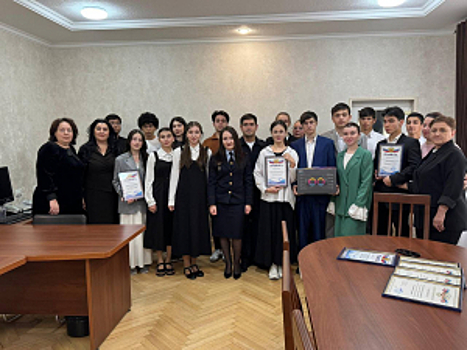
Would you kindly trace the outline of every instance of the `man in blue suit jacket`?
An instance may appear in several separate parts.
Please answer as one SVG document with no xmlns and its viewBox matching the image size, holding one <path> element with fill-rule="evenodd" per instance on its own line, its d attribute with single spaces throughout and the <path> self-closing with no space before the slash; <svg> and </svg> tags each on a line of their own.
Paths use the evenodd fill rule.
<svg viewBox="0 0 467 350">
<path fill-rule="evenodd" d="M 299 155 L 299 159 L 298 168 L 323 167 L 335 167 L 336 163 L 335 148 L 332 140 L 321 136 L 317 136 L 316 132 L 318 121 L 318 117 L 315 112 L 307 111 L 301 115 L 300 120 L 305 133 L 304 137 L 292 143 L 291 146 Z M 294 192 L 297 197 L 296 208 L 297 208 L 299 232 L 299 248 L 300 250 L 308 244 L 325 238 L 325 222 L 326 210 L 330 199 L 330 195 L 298 195 L 297 190 L 297 185 L 293 185 Z"/>
</svg>

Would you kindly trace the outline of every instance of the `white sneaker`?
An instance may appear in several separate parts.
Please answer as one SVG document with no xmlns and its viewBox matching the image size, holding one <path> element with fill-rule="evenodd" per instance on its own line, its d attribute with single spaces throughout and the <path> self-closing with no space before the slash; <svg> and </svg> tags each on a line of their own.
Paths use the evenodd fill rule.
<svg viewBox="0 0 467 350">
<path fill-rule="evenodd" d="M 278 274 L 279 278 L 282 278 L 282 266 L 278 266 Z"/>
<path fill-rule="evenodd" d="M 219 249 L 218 249 L 214 251 L 210 258 L 210 262 L 214 263 L 215 262 L 216 262 L 222 258 L 223 258 L 223 254 L 221 250 Z"/>
<path fill-rule="evenodd" d="M 277 265 L 273 264 L 272 264 L 270 269 L 269 272 L 269 279 L 272 280 L 278 280 L 279 278 L 278 269 Z"/>
</svg>

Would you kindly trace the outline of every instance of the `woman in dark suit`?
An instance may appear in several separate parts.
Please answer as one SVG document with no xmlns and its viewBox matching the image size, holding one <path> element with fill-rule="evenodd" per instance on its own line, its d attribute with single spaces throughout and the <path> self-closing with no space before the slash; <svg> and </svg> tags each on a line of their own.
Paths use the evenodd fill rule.
<svg viewBox="0 0 467 350">
<path fill-rule="evenodd" d="M 108 121 L 101 119 L 96 119 L 90 126 L 88 131 L 89 137 L 88 142 L 81 147 L 78 154 L 85 166 L 84 187 L 84 195 L 86 207 L 88 224 L 118 224 L 118 197 L 116 192 L 113 187 L 112 183 L 114 172 L 115 159 L 118 152 L 116 145 L 116 135 L 112 126 Z"/>
<path fill-rule="evenodd" d="M 73 146 L 76 142 L 78 134 L 78 130 L 73 120 L 68 118 L 60 118 L 53 121 L 49 133 L 49 141 L 40 147 L 38 153 L 36 167 L 37 185 L 33 197 L 33 214 L 49 214 L 53 215 L 64 214 L 82 214 L 83 210 L 82 193 L 82 186 L 84 166 L 77 155 Z"/>
<path fill-rule="evenodd" d="M 467 205 L 463 186 L 464 176 L 467 170 L 467 161 L 461 150 L 454 144 L 453 139 L 456 129 L 456 124 L 454 118 L 439 115 L 432 123 L 430 137 L 435 146 L 423 160 L 413 174 L 413 182 L 408 186 L 412 193 L 431 195 L 430 218 L 430 239 L 447 243 L 456 244 L 462 232 L 467 229 Z M 423 214 L 421 208 L 416 214 L 416 223 L 417 229 L 421 229 Z"/>
<path fill-rule="evenodd" d="M 244 215 L 250 213 L 253 199 L 253 192 L 252 170 L 248 158 L 243 153 L 237 133 L 234 128 L 228 126 L 220 132 L 219 143 L 219 151 L 211 159 L 209 165 L 208 204 L 212 218 L 213 237 L 219 237 L 226 264 L 224 274 L 224 278 L 230 278 L 232 274 L 231 243 L 233 248 L 234 262 L 233 274 L 235 279 L 241 278 L 241 269 L 240 262 Z"/>
</svg>

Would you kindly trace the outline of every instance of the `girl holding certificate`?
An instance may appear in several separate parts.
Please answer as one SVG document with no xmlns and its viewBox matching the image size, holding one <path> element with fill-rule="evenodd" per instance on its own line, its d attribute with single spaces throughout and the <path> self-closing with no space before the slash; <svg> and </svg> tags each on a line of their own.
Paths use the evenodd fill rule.
<svg viewBox="0 0 467 350">
<path fill-rule="evenodd" d="M 196 263 L 198 255 L 211 255 L 210 234 L 208 220 L 207 195 L 207 166 L 211 153 L 210 149 L 201 146 L 200 141 L 203 133 L 201 125 L 196 120 L 187 124 L 186 143 L 183 148 L 179 147 L 174 150 L 169 192 L 169 209 L 174 212 L 173 245 L 173 253 L 178 256 L 182 256 L 184 264 L 184 274 L 189 280 L 205 276 Z"/>
<path fill-rule="evenodd" d="M 168 198 L 170 174 L 172 166 L 173 153 L 172 146 L 174 142 L 174 137 L 172 132 L 169 128 L 165 127 L 159 130 L 158 135 L 161 147 L 157 152 L 152 152 L 148 158 L 145 183 L 145 198 L 148 206 L 146 230 L 144 237 L 144 247 L 150 249 L 155 250 L 157 255 L 156 276 L 161 277 L 167 275 L 174 275 L 174 269 L 171 261 L 172 243 L 173 221 L 173 214 L 168 207 Z M 166 251 L 166 257 L 164 262 L 162 252 Z"/>
<path fill-rule="evenodd" d="M 234 128 L 228 126 L 221 131 L 219 138 L 219 151 L 211 159 L 209 165 L 209 173 L 208 196 L 209 209 L 212 219 L 213 237 L 220 237 L 220 242 L 225 259 L 225 266 L 224 277 L 229 279 L 232 275 L 231 245 L 233 248 L 234 263 L 233 274 L 236 280 L 241 277 L 240 257 L 241 253 L 244 217 L 250 213 L 253 199 L 253 188 L 252 173 L 248 158 L 243 153 L 237 133 Z"/>
<path fill-rule="evenodd" d="M 147 156 L 147 148 L 144 135 L 140 130 L 134 129 L 129 134 L 127 139 L 129 151 L 120 155 L 116 159 L 115 164 L 113 184 L 116 191 L 121 199 L 119 202 L 118 209 L 120 216 L 120 224 L 145 224 L 146 203 L 142 194 L 142 185 L 144 181 Z M 139 268 L 140 273 L 147 273 L 148 269 L 152 262 L 152 250 L 143 248 L 143 237 L 144 233 L 142 233 L 129 242 L 129 256 L 131 272 L 133 275 L 137 272 L 136 268 Z M 139 192 L 140 195 L 132 195 Z"/>
<path fill-rule="evenodd" d="M 269 278 L 273 280 L 282 278 L 282 260 L 283 242 L 281 221 L 286 220 L 291 245 L 295 244 L 294 233 L 294 213 L 295 197 L 292 191 L 291 185 L 296 179 L 296 165 L 298 161 L 298 155 L 292 148 L 285 145 L 285 139 L 287 135 L 287 127 L 283 121 L 277 120 L 271 124 L 270 130 L 274 143 L 261 151 L 257 160 L 254 171 L 255 182 L 261 194 L 257 247 L 255 255 L 255 260 L 258 265 L 270 267 Z M 285 175 L 279 174 L 282 169 Z"/>
<path fill-rule="evenodd" d="M 343 130 L 343 139 L 347 146 L 346 150 L 339 153 L 336 160 L 339 183 L 338 195 L 330 202 L 329 209 L 336 216 L 335 225 L 335 236 L 366 235 L 366 223 L 372 199 L 373 175 L 373 161 L 371 152 L 359 146 L 360 128 L 356 123 L 351 122 L 346 125 Z"/>
</svg>

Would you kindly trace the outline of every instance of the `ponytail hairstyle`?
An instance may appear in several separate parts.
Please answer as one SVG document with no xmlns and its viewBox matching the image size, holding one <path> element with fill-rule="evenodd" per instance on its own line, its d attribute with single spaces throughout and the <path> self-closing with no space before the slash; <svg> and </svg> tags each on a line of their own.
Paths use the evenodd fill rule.
<svg viewBox="0 0 467 350">
<path fill-rule="evenodd" d="M 184 167 L 189 168 L 193 162 L 191 158 L 191 153 L 190 144 L 188 138 L 187 138 L 186 142 L 182 149 L 180 163 L 180 169 Z M 196 161 L 201 170 L 205 169 L 207 162 L 208 154 L 206 148 L 202 146 L 199 141 L 200 147 L 199 155 Z M 203 135 L 203 131 L 202 127 L 200 123 L 196 121 L 192 121 L 187 124 L 185 135 L 186 137 L 189 130 L 193 128 L 199 128 L 201 135 Z"/>
</svg>

